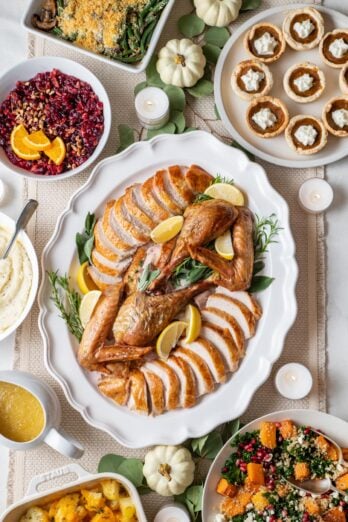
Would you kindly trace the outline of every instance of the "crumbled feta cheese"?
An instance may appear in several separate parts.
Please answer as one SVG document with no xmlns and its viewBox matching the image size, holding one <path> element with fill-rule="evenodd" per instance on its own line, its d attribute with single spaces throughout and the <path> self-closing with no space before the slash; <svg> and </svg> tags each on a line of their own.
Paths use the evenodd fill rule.
<svg viewBox="0 0 348 522">
<path fill-rule="evenodd" d="M 295 79 L 294 82 L 299 92 L 305 92 L 312 88 L 314 82 L 314 78 L 310 74 L 306 73 L 301 76 Z"/>
<path fill-rule="evenodd" d="M 254 45 L 258 55 L 262 56 L 273 55 L 275 49 L 278 44 L 278 42 L 269 32 L 265 32 L 262 36 L 254 41 Z"/>
<path fill-rule="evenodd" d="M 342 129 L 346 126 L 348 125 L 348 110 L 344 109 L 340 109 L 332 112 L 332 118 L 334 122 L 338 127 Z"/>
<path fill-rule="evenodd" d="M 339 38 L 341 39 L 336 39 L 330 44 L 329 48 L 329 52 L 337 59 L 341 59 L 348 51 L 348 45 L 343 38 Z"/>
<path fill-rule="evenodd" d="M 275 114 L 268 108 L 262 108 L 261 110 L 256 113 L 252 116 L 252 120 L 263 130 L 265 130 L 270 127 L 271 127 L 277 122 L 277 118 Z"/>
<path fill-rule="evenodd" d="M 241 76 L 241 80 L 243 81 L 246 91 L 249 92 L 257 91 L 259 88 L 260 82 L 265 78 L 265 74 L 263 72 L 259 71 L 255 71 L 251 69 L 249 69 L 245 75 Z"/>
<path fill-rule="evenodd" d="M 315 28 L 314 24 L 313 24 L 309 18 L 300 22 L 296 22 L 294 25 L 294 29 L 297 34 L 299 38 L 303 39 L 308 38 L 308 36 L 312 33 Z"/>
<path fill-rule="evenodd" d="M 226 522 L 226 519 L 224 515 L 219 513 L 219 515 L 218 513 L 215 517 L 215 522 Z"/>
<path fill-rule="evenodd" d="M 303 145 L 306 146 L 312 146 L 315 142 L 316 138 L 318 134 L 317 130 L 311 125 L 302 125 L 296 130 L 295 135 L 296 139 Z"/>
</svg>

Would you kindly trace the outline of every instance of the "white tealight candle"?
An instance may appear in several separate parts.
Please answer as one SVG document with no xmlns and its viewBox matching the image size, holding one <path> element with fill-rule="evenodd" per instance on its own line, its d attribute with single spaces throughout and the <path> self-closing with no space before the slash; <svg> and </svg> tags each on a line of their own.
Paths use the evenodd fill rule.
<svg viewBox="0 0 348 522">
<path fill-rule="evenodd" d="M 308 212 L 313 213 L 319 213 L 323 212 L 329 208 L 333 200 L 333 190 L 327 181 L 317 178 L 311 178 L 303 183 L 300 188 L 299 193 L 299 202 L 301 207 Z"/>
<path fill-rule="evenodd" d="M 166 93 L 162 89 L 155 87 L 147 87 L 139 92 L 136 96 L 135 101 L 135 107 L 138 118 L 143 125 L 145 127 L 149 129 L 159 129 L 167 123 L 169 119 L 169 99 Z"/>
<path fill-rule="evenodd" d="M 180 504 L 176 503 L 169 503 L 171 504 L 164 505 L 157 513 L 154 519 L 154 522 L 190 522 L 190 517 L 187 510 Z"/>
<path fill-rule="evenodd" d="M 281 395 L 289 399 L 296 400 L 306 397 L 312 389 L 313 381 L 311 373 L 304 365 L 297 363 L 290 363 L 281 367 L 278 371 L 275 378 L 275 384 L 278 391 Z"/>
</svg>

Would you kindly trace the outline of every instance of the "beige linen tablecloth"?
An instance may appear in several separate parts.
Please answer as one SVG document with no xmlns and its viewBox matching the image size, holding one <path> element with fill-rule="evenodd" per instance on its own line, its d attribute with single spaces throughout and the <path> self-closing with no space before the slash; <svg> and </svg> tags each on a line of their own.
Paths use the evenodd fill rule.
<svg viewBox="0 0 348 522">
<path fill-rule="evenodd" d="M 249 408 L 243 417 L 244 422 L 272 411 L 299 407 L 326 410 L 325 377 L 325 282 L 324 217 L 309 215 L 300 210 L 297 201 L 297 195 L 300 183 L 313 176 L 324 177 L 324 169 L 287 169 L 263 163 L 271 182 L 287 201 L 290 207 L 291 225 L 297 247 L 297 259 L 299 266 L 299 279 L 297 287 L 298 317 L 287 339 L 282 357 L 275 366 L 272 376 L 257 392 Z M 146 450 L 126 450 L 107 435 L 87 425 L 77 412 L 69 406 L 59 386 L 48 374 L 43 365 L 43 348 L 37 325 L 38 309 L 34 309 L 18 333 L 16 345 L 16 368 L 31 372 L 51 385 L 59 396 L 63 411 L 62 427 L 82 442 L 87 451 L 79 463 L 92 472 L 96 471 L 98 462 L 102 455 L 111 452 L 128 456 L 143 456 Z M 109 142 L 102 157 L 114 154 L 118 145 L 117 124 L 124 123 L 139 130 L 134 108 L 133 87 L 144 78 L 128 74 L 55 44 L 49 43 L 37 38 L 29 38 L 29 56 L 58 55 L 74 59 L 90 68 L 100 79 L 107 90 L 111 100 L 113 112 L 113 124 Z M 57 218 L 67 204 L 70 197 L 87 178 L 90 171 L 80 176 L 47 184 L 27 180 L 23 187 L 23 198 L 36 198 L 40 204 L 35 218 L 30 225 L 29 232 L 39 255 L 52 234 Z M 44 445 L 28 453 L 12 453 L 10 461 L 10 475 L 8 493 L 9 504 L 24 496 L 29 480 L 35 475 L 67 464 L 67 459 Z M 281 365 L 291 361 L 301 362 L 309 367 L 314 377 L 314 387 L 309 397 L 301 401 L 289 401 L 280 397 L 275 391 L 273 380 L 275 370 Z M 214 116 L 213 97 L 198 102 L 190 98 L 187 117 L 191 125 L 212 132 L 223 139 L 227 134 L 222 125 Z M 177 0 L 167 27 L 163 32 L 162 43 L 177 35 L 176 22 L 179 17 L 191 10 L 190 0 Z M 143 498 L 148 518 L 152 519 L 163 499 L 151 493 Z M 263 0 L 263 9 L 278 5 L 295 5 L 291 0 Z M 245 13 L 231 27 L 232 31 L 250 15 Z"/>
</svg>

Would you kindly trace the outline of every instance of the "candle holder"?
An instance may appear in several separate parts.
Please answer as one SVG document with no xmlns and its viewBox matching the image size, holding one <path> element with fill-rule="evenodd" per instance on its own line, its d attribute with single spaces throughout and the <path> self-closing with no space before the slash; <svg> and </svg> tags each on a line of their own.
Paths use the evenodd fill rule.
<svg viewBox="0 0 348 522">
<path fill-rule="evenodd" d="M 310 178 L 301 185 L 298 195 L 298 200 L 301 208 L 307 212 L 314 214 L 318 214 L 327 210 L 332 204 L 334 194 L 332 188 L 327 181 L 317 178 Z"/>
<path fill-rule="evenodd" d="M 190 522 L 190 517 L 188 511 L 181 504 L 175 503 L 169 503 L 160 508 L 160 509 L 157 513 L 154 519 L 154 522 Z"/>
<path fill-rule="evenodd" d="M 139 92 L 136 96 L 135 101 L 135 107 L 138 119 L 143 126 L 148 129 L 155 130 L 164 126 L 169 120 L 169 99 L 166 93 L 162 89 L 155 87 L 147 87 Z"/>
<path fill-rule="evenodd" d="M 278 371 L 275 378 L 275 385 L 278 391 L 283 397 L 294 400 L 298 400 L 307 396 L 311 391 L 313 383 L 313 379 L 311 373 L 304 365 L 297 363 L 289 363 L 281 367 Z"/>
</svg>

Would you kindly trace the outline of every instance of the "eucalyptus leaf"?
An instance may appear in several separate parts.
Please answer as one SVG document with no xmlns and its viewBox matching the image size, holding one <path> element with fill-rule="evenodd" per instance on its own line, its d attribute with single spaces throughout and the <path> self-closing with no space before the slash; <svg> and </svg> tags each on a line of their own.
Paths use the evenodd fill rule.
<svg viewBox="0 0 348 522">
<path fill-rule="evenodd" d="M 183 133 L 185 129 L 186 125 L 185 116 L 184 118 L 184 113 L 180 111 L 173 111 L 170 122 L 171 121 L 176 127 L 176 132 L 179 134 Z"/>
<path fill-rule="evenodd" d="M 186 491 L 186 500 L 187 502 L 192 504 L 194 513 L 201 511 L 202 507 L 202 505 L 203 485 L 194 485 L 189 487 Z"/>
<path fill-rule="evenodd" d="M 223 446 L 223 442 L 221 434 L 217 431 L 214 431 L 210 433 L 206 442 L 203 449 L 203 454 L 202 456 L 208 459 L 214 459 Z"/>
<path fill-rule="evenodd" d="M 221 433 L 223 443 L 225 443 L 230 439 L 238 432 L 241 427 L 241 423 L 239 419 L 234 420 L 226 423 L 223 427 Z"/>
<path fill-rule="evenodd" d="M 193 87 L 189 88 L 188 87 L 188 92 L 193 96 L 198 98 L 202 97 L 207 96 L 213 93 L 214 89 L 214 86 L 212 81 L 205 79 L 200 79 Z"/>
<path fill-rule="evenodd" d="M 143 81 L 135 86 L 134 90 L 134 94 L 135 96 L 142 90 L 148 86 L 147 81 Z"/>
<path fill-rule="evenodd" d="M 153 492 L 147 485 L 141 484 L 137 489 L 139 494 L 142 495 L 148 494 Z"/>
<path fill-rule="evenodd" d="M 98 468 L 98 473 L 102 473 L 107 472 L 117 473 L 119 468 L 120 464 L 126 460 L 125 457 L 119 455 L 111 454 L 107 454 L 102 457 L 99 463 Z"/>
<path fill-rule="evenodd" d="M 164 90 L 168 96 L 169 97 L 170 105 L 171 110 L 182 111 L 184 110 L 186 103 L 185 93 L 183 89 L 179 87 L 169 85 L 164 87 Z"/>
<path fill-rule="evenodd" d="M 266 289 L 271 285 L 274 280 L 274 278 L 266 276 L 254 276 L 250 287 L 249 290 L 250 293 L 260 292 Z"/>
<path fill-rule="evenodd" d="M 216 64 L 218 60 L 221 50 L 218 46 L 212 44 L 206 43 L 202 48 L 202 49 L 207 61 L 211 63 Z"/>
<path fill-rule="evenodd" d="M 167 123 L 167 124 L 159 129 L 153 130 L 149 129 L 147 132 L 147 139 L 151 139 L 155 136 L 162 134 L 175 134 L 176 130 L 176 127 L 174 123 L 170 122 Z"/>
<path fill-rule="evenodd" d="M 262 0 L 243 0 L 241 8 L 241 11 L 246 11 L 256 9 L 262 4 Z"/>
<path fill-rule="evenodd" d="M 120 124 L 118 127 L 119 137 L 120 144 L 117 150 L 117 154 L 118 153 L 124 150 L 129 146 L 134 143 L 134 130 L 129 127 L 129 126 L 124 124 Z"/>
<path fill-rule="evenodd" d="M 159 73 L 157 72 L 156 65 L 158 58 L 156 54 L 155 56 L 153 56 L 149 63 L 148 67 L 146 69 L 146 79 L 148 86 L 164 87 L 164 83 L 161 79 Z"/>
<path fill-rule="evenodd" d="M 216 118 L 220 120 L 221 119 L 220 114 L 219 115 L 218 109 L 215 103 L 214 105 L 214 111 Z"/>
<path fill-rule="evenodd" d="M 143 481 L 144 477 L 143 472 L 143 462 L 138 459 L 130 458 L 123 461 L 119 466 L 117 472 L 122 475 L 129 479 L 133 484 L 136 488 L 142 486 Z"/>
<path fill-rule="evenodd" d="M 222 49 L 223 47 L 230 37 L 230 33 L 227 28 L 221 27 L 210 27 L 206 32 L 204 36 L 205 40 L 206 43 L 214 45 Z"/>
<path fill-rule="evenodd" d="M 190 38 L 197 36 L 203 32 L 205 27 L 204 21 L 195 14 L 188 14 L 181 17 L 178 21 L 178 26 L 179 30 L 185 37 Z"/>
<path fill-rule="evenodd" d="M 191 127 L 187 127 L 184 131 L 184 133 L 187 133 L 198 130 L 197 128 Z"/>
</svg>

